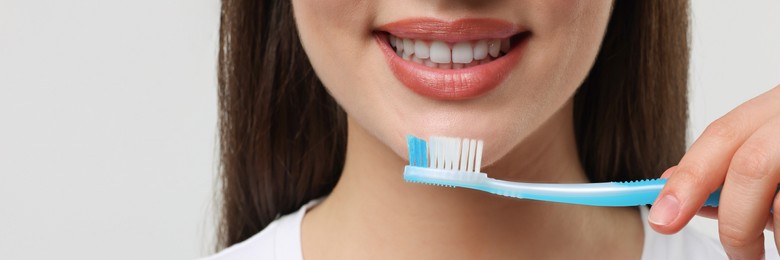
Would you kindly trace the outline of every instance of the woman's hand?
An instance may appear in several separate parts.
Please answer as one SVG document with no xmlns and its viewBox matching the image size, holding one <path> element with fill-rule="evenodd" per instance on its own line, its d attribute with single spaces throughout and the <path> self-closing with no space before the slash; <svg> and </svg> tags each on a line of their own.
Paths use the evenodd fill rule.
<svg viewBox="0 0 780 260">
<path fill-rule="evenodd" d="M 775 194 L 780 180 L 780 85 L 767 92 L 741 105 L 708 126 L 700 138 L 696 140 L 677 166 L 670 168 L 661 176 L 670 178 L 649 213 L 649 222 L 656 231 L 667 234 L 675 233 L 684 227 L 697 212 L 705 216 L 718 218 L 720 240 L 731 259 L 758 259 L 764 254 L 764 242 L 763 229 L 773 229 L 773 222 L 780 222 L 780 196 Z M 723 187 L 718 208 L 701 208 L 707 196 L 723 184 Z M 774 233 L 776 243 L 780 242 L 780 232 Z M 770 212 L 770 207 L 775 207 L 774 216 Z"/>
</svg>

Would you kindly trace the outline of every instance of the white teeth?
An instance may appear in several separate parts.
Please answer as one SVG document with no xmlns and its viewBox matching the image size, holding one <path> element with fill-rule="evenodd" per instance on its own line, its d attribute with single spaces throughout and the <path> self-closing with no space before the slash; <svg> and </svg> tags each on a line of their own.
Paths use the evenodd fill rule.
<svg viewBox="0 0 780 260">
<path fill-rule="evenodd" d="M 451 51 L 448 45 L 441 41 L 433 41 L 431 45 L 430 54 L 430 58 L 433 62 L 440 63 L 451 63 Z"/>
<path fill-rule="evenodd" d="M 400 57 L 403 53 L 404 48 L 403 44 L 403 40 L 399 38 L 396 38 L 395 41 L 396 48 L 396 52 Z"/>
<path fill-rule="evenodd" d="M 422 59 L 426 59 L 429 58 L 429 53 L 430 49 L 426 43 L 422 40 L 416 40 L 414 46 L 416 56 Z"/>
<path fill-rule="evenodd" d="M 412 61 L 419 64 L 423 64 L 423 60 L 417 57 L 416 53 L 415 56 L 412 57 Z"/>
<path fill-rule="evenodd" d="M 488 56 L 488 48 L 487 41 L 485 40 L 480 40 L 475 44 L 473 52 L 473 56 L 475 60 L 481 60 Z"/>
<path fill-rule="evenodd" d="M 435 41 L 429 42 L 419 39 L 405 39 L 390 35 L 387 38 L 390 45 L 402 59 L 429 67 L 443 69 L 459 69 L 472 67 L 487 63 L 508 52 L 510 45 L 509 38 L 501 39 L 486 39 L 474 41 L 465 41 L 453 43 L 447 43 L 443 41 Z"/>
<path fill-rule="evenodd" d="M 488 42 L 488 47 L 490 56 L 494 57 L 494 58 L 498 56 L 500 49 L 500 42 L 502 42 L 498 39 L 493 39 L 495 40 L 490 40 L 489 44 Z"/>
<path fill-rule="evenodd" d="M 473 59 L 473 50 L 470 42 L 458 42 L 453 46 L 452 53 L 452 62 L 458 64 L 465 64 L 470 63 Z"/>
<path fill-rule="evenodd" d="M 410 39 L 403 39 L 404 52 L 405 54 L 408 53 L 409 55 L 414 54 L 415 49 L 414 46 L 414 42 Z"/>
</svg>

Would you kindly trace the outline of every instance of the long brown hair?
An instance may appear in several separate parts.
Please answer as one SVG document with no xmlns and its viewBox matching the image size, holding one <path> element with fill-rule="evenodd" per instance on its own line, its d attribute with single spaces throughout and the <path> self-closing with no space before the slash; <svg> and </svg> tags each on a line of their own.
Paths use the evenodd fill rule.
<svg viewBox="0 0 780 260">
<path fill-rule="evenodd" d="M 345 113 L 326 91 L 315 74 L 301 46 L 289 0 L 222 0 L 218 75 L 219 97 L 221 212 L 217 249 L 223 248 L 242 241 L 259 232 L 279 216 L 293 212 L 308 201 L 328 194 L 339 179 L 345 158 L 346 128 Z M 591 181 L 627 180 L 656 177 L 668 167 L 676 164 L 684 152 L 687 114 L 688 30 L 688 2 L 674 0 L 652 1 L 618 1 L 614 2 L 613 11 L 600 52 L 590 73 L 575 95 L 574 108 L 575 131 L 580 158 Z"/>
</svg>

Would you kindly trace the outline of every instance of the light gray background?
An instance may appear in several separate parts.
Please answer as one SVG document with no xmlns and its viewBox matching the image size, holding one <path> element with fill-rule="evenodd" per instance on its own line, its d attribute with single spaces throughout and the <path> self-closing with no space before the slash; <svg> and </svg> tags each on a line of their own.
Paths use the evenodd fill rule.
<svg viewBox="0 0 780 260">
<path fill-rule="evenodd" d="M 216 89 L 215 63 L 220 2 L 213 0 L 127 0 L 0 0 L 0 259 L 188 259 L 208 254 L 214 239 L 213 197 L 216 163 Z M 707 124 L 743 102 L 780 83 L 780 1 L 716 1 L 694 0 L 693 5 L 693 58 L 691 72 L 691 137 L 697 137 Z M 718 235 L 715 221 L 698 220 L 692 225 L 711 235 Z"/>
</svg>

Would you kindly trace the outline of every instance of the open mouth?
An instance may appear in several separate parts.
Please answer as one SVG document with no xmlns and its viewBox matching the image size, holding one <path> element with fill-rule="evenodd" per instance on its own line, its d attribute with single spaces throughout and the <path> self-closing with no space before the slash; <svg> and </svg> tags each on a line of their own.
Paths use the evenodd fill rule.
<svg viewBox="0 0 780 260">
<path fill-rule="evenodd" d="M 396 54 L 404 60 L 423 65 L 431 68 L 446 69 L 457 69 L 468 68 L 483 64 L 489 63 L 499 58 L 504 56 L 523 39 L 524 33 L 519 33 L 510 37 L 462 41 L 456 42 L 447 42 L 440 40 L 430 40 L 398 37 L 387 32 L 381 32 L 384 36 L 383 38 Z"/>
<path fill-rule="evenodd" d="M 374 36 L 394 75 L 404 86 L 418 94 L 430 98 L 444 100 L 461 100 L 474 98 L 485 94 L 496 88 L 506 79 L 522 57 L 524 47 L 531 37 L 531 32 L 515 24 L 502 20 L 483 18 L 462 19 L 451 21 L 445 21 L 432 18 L 413 18 L 394 22 L 381 26 L 374 31 Z"/>
</svg>

